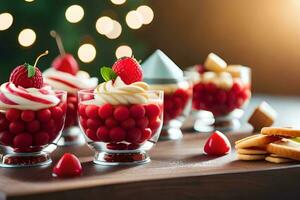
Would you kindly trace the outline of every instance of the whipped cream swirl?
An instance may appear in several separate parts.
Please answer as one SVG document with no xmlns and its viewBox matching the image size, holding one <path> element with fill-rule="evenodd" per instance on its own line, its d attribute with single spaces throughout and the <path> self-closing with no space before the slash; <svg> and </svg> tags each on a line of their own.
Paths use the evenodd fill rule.
<svg viewBox="0 0 300 200">
<path fill-rule="evenodd" d="M 0 109 L 7 110 L 5 109 L 13 108 L 21 110 L 32 110 L 36 111 L 37 110 L 49 108 L 55 106 L 59 104 L 60 100 L 50 86 L 46 86 L 40 89 L 34 88 L 30 88 L 16 87 L 13 83 L 9 82 L 5 83 L 0 86 Z"/>
<path fill-rule="evenodd" d="M 45 83 L 51 85 L 53 88 L 67 91 L 69 93 L 76 94 L 78 90 L 87 89 L 93 89 L 97 86 L 98 82 L 98 78 L 91 78 L 88 73 L 83 71 L 79 71 L 75 76 L 71 74 L 65 72 L 59 71 L 53 68 L 50 68 L 43 73 Z"/>
<path fill-rule="evenodd" d="M 144 82 L 135 82 L 131 84 L 128 85 L 124 83 L 120 77 L 117 77 L 115 81 L 113 82 L 112 80 L 102 83 L 94 90 L 95 98 L 96 102 L 102 104 L 109 103 L 113 105 L 124 104 L 124 105 L 133 104 L 144 104 L 148 102 L 150 97 L 147 93 L 147 91 L 149 88 L 148 84 Z"/>
</svg>

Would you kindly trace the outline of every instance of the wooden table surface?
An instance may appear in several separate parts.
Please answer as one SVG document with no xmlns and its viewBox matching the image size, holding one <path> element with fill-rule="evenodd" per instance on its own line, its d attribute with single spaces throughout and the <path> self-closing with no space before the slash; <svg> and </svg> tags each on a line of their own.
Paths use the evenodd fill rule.
<svg viewBox="0 0 300 200">
<path fill-rule="evenodd" d="M 53 155 L 54 163 L 47 167 L 41 167 L 21 169 L 0 168 L 0 199 L 20 199 L 24 200 L 31 199 L 65 199 L 153 199 L 227 199 L 231 198 L 258 199 L 272 198 L 276 199 L 289 198 L 295 198 L 299 196 L 298 187 L 300 180 L 300 164 L 273 164 L 261 161 L 253 162 L 236 161 L 236 154 L 234 150 L 228 155 L 220 157 L 212 157 L 204 155 L 202 149 L 208 134 L 185 133 L 184 138 L 180 141 L 171 141 L 159 142 L 150 153 L 152 161 L 147 165 L 110 167 L 95 165 L 91 162 L 93 158 L 93 153 L 87 146 L 67 147 L 58 148 Z M 249 111 L 264 98 L 280 113 L 277 123 L 279 125 L 300 126 L 300 119 L 298 109 L 300 109 L 300 98 L 284 97 L 270 97 L 256 96 L 249 106 Z M 80 158 L 84 171 L 81 177 L 69 179 L 52 178 L 51 173 L 53 165 L 64 152 L 72 152 Z M 227 134 L 231 142 L 249 134 L 248 125 L 241 130 Z M 246 113 L 245 118 L 250 115 Z"/>
</svg>

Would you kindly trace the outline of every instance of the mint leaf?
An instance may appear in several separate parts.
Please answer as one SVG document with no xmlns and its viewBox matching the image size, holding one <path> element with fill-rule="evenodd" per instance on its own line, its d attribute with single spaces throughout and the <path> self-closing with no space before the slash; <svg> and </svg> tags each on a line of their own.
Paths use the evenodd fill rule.
<svg viewBox="0 0 300 200">
<path fill-rule="evenodd" d="M 25 63 L 24 65 L 27 69 L 28 73 L 28 78 L 30 78 L 34 76 L 35 76 L 35 67 L 29 64 Z"/>
<path fill-rule="evenodd" d="M 101 75 L 105 81 L 113 80 L 116 79 L 117 75 L 110 67 L 102 67 L 100 70 Z"/>
</svg>

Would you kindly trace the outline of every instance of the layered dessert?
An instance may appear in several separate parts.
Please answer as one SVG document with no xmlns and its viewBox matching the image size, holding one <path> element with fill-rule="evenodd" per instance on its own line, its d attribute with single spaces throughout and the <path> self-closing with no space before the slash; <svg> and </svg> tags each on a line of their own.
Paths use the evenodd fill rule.
<svg viewBox="0 0 300 200">
<path fill-rule="evenodd" d="M 171 139 L 169 136 L 168 129 L 172 128 L 172 129 L 176 128 L 178 129 L 177 133 L 181 131 L 179 130 L 181 122 L 185 119 L 184 113 L 188 113 L 191 100 L 192 96 L 192 88 L 191 83 L 188 79 L 184 77 L 183 71 L 166 55 L 160 50 L 156 50 L 151 56 L 142 63 L 142 67 L 144 72 L 144 80 L 149 84 L 151 89 L 156 89 L 164 91 L 164 124 L 163 131 L 161 135 L 161 139 Z M 180 132 L 177 138 L 173 135 L 173 139 L 178 139 L 183 136 Z M 178 121 L 176 122 L 182 121 L 179 123 L 172 123 L 172 121 Z"/>
<path fill-rule="evenodd" d="M 239 65 L 227 65 L 225 61 L 216 55 L 217 54 L 210 53 L 206 59 L 203 65 L 196 65 L 193 69 L 197 71 L 198 75 L 194 76 L 193 79 L 194 84 L 193 89 L 193 110 L 204 110 L 212 112 L 215 117 L 224 116 L 228 115 L 233 111 L 241 108 L 249 101 L 251 94 L 251 75 L 250 69 L 247 67 Z"/>
<path fill-rule="evenodd" d="M 24 165 L 24 166 L 37 164 L 42 161 L 47 161 L 48 157 L 43 155 L 39 158 L 37 152 L 41 152 L 48 145 L 57 141 L 63 128 L 66 111 L 66 93 L 63 91 L 56 91 L 51 88 L 51 86 L 45 84 L 40 70 L 36 66 L 37 60 L 34 66 L 26 63 L 15 68 L 12 72 L 10 76 L 9 82 L 3 83 L 0 87 L 0 144 L 4 146 L 7 150 L 11 149 L 13 152 L 26 154 L 34 152 L 34 155 L 25 157 L 16 154 L 1 155 L 2 166 L 10 165 L 13 166 Z M 38 58 L 48 53 L 46 52 Z"/>
<path fill-rule="evenodd" d="M 134 58 L 124 57 L 115 62 L 112 69 L 105 67 L 101 69 L 101 73 L 105 81 L 97 86 L 95 90 L 83 90 L 79 92 L 79 119 L 81 127 L 86 136 L 88 143 L 100 154 L 95 159 L 96 163 L 104 164 L 111 163 L 132 163 L 136 162 L 140 163 L 147 162 L 149 158 L 144 152 L 150 149 L 157 140 L 163 123 L 162 113 L 163 95 L 161 91 L 149 91 L 149 85 L 142 81 L 143 75 L 140 65 Z"/>
</svg>

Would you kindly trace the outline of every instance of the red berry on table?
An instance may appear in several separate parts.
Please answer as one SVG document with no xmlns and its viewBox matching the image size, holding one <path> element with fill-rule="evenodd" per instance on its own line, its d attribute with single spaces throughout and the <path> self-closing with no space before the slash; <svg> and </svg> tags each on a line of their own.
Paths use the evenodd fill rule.
<svg viewBox="0 0 300 200">
<path fill-rule="evenodd" d="M 33 139 L 31 135 L 27 133 L 21 133 L 14 137 L 13 142 L 13 147 L 16 148 L 28 148 L 32 145 L 33 141 Z"/>
<path fill-rule="evenodd" d="M 112 116 L 114 111 L 114 107 L 110 104 L 105 104 L 101 106 L 98 111 L 99 116 L 103 119 L 105 119 Z"/>
<path fill-rule="evenodd" d="M 56 57 L 52 64 L 52 67 L 59 71 L 65 72 L 71 74 L 75 76 L 79 70 L 79 66 L 77 62 L 73 56 L 74 55 L 68 54 L 64 54 L 64 55 Z"/>
<path fill-rule="evenodd" d="M 125 106 L 118 106 L 114 111 L 114 113 L 113 114 L 115 119 L 119 121 L 124 121 L 129 118 L 129 113 L 130 115 L 128 108 Z"/>
<path fill-rule="evenodd" d="M 230 152 L 231 150 L 231 146 L 229 141 L 227 137 L 222 133 L 218 131 L 217 131 L 213 133 L 206 142 L 206 143 L 204 147 L 204 152 L 208 155 L 214 155 L 218 156 L 219 155 L 224 155 Z"/>
<path fill-rule="evenodd" d="M 16 109 L 11 109 L 7 110 L 6 114 L 6 118 L 10 121 L 12 122 L 17 121 L 20 117 L 20 111 Z"/>
<path fill-rule="evenodd" d="M 60 159 L 53 169 L 53 174 L 54 176 L 63 177 L 73 177 L 81 175 L 82 171 L 82 167 L 80 162 L 78 158 L 74 155 L 70 153 L 65 153 Z"/>
<path fill-rule="evenodd" d="M 112 69 L 124 82 L 124 83 L 129 84 L 140 81 L 142 81 L 143 77 L 143 74 L 142 69 L 139 63 L 136 59 L 129 57 L 124 57 L 119 59 L 113 64 Z"/>
<path fill-rule="evenodd" d="M 35 112 L 30 110 L 24 110 L 26 111 L 22 111 L 21 115 L 21 119 L 26 122 L 29 122 L 34 120 L 35 118 Z"/>
</svg>

